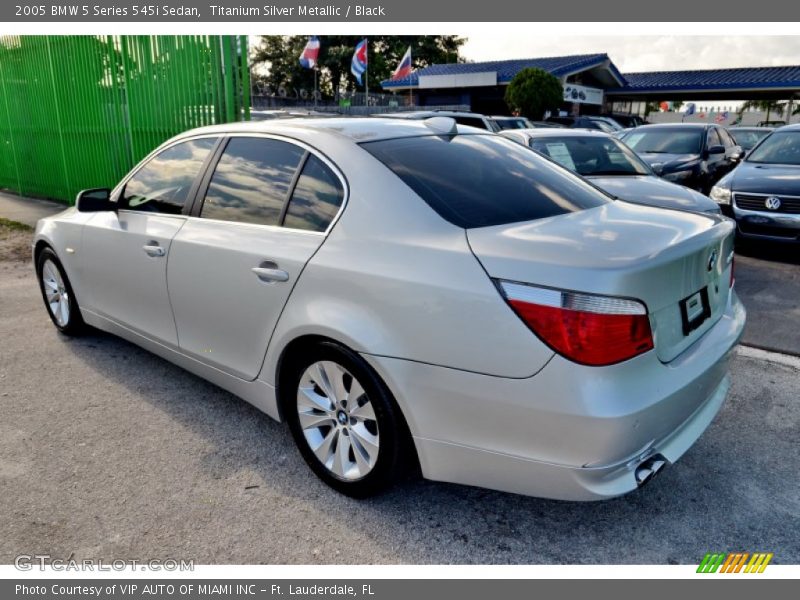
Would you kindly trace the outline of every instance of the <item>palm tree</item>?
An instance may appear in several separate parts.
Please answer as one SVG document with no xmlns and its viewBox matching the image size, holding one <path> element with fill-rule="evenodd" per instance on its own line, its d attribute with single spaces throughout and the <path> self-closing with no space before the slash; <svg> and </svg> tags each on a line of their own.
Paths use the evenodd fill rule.
<svg viewBox="0 0 800 600">
<path fill-rule="evenodd" d="M 745 111 L 745 110 L 752 109 L 758 110 L 766 112 L 765 121 L 769 121 L 770 113 L 776 113 L 780 114 L 785 110 L 786 102 L 774 100 L 749 100 L 742 104 L 738 112 L 740 118 Z"/>
</svg>

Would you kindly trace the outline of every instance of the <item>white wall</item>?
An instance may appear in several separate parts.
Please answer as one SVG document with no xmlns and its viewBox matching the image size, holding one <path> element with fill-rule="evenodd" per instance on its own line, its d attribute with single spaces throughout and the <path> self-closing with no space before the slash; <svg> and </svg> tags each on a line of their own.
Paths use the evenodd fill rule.
<svg viewBox="0 0 800 600">
<path fill-rule="evenodd" d="M 701 118 L 696 114 L 684 118 L 683 113 L 675 112 L 653 112 L 648 115 L 647 120 L 652 123 L 692 122 L 693 123 L 716 123 L 715 119 L 719 113 L 706 113 L 705 118 Z M 743 113 L 742 122 L 738 125 L 749 126 L 755 126 L 758 122 L 766 120 L 766 112 L 758 111 L 747 111 Z M 727 126 L 732 125 L 738 118 L 738 113 L 734 111 L 729 111 L 727 119 L 719 124 Z M 770 112 L 769 120 L 787 120 L 785 113 L 780 113 Z M 800 115 L 794 115 L 790 118 L 792 123 L 800 123 Z"/>
</svg>

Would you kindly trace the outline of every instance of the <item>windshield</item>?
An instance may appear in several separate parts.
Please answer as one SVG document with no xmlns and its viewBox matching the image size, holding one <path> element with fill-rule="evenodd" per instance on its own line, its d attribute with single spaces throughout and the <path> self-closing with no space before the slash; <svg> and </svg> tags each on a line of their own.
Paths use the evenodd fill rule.
<svg viewBox="0 0 800 600">
<path fill-rule="evenodd" d="M 754 149 L 748 158 L 746 162 L 796 165 L 800 165 L 800 131 L 789 131 L 785 132 L 777 132 L 768 137 L 759 145 Z"/>
<path fill-rule="evenodd" d="M 581 179 L 515 142 L 494 135 L 463 134 L 454 136 L 428 136 L 401 138 L 362 143 L 361 146 L 390 169 L 435 210 L 440 216 L 459 227 L 470 228 L 505 224 L 549 217 L 599 206 L 609 201 L 608 197 Z"/>
<path fill-rule="evenodd" d="M 569 169 L 585 176 L 598 175 L 652 175 L 651 170 L 628 148 L 616 139 L 601 136 L 595 137 L 551 136 L 530 140 L 531 148 L 549 157 L 556 162 Z"/>
<path fill-rule="evenodd" d="M 762 129 L 758 130 L 728 130 L 733 136 L 737 144 L 741 146 L 745 150 L 749 150 L 755 146 L 760 140 L 768 135 L 772 131 L 767 129 Z"/>
<path fill-rule="evenodd" d="M 700 154 L 703 129 L 684 129 L 662 128 L 664 129 L 635 130 L 625 135 L 623 139 L 627 145 L 638 153 Z"/>
</svg>

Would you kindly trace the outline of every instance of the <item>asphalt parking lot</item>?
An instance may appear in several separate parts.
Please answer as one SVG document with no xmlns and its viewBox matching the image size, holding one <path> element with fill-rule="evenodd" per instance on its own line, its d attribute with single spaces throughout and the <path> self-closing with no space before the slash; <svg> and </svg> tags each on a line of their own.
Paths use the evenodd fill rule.
<svg viewBox="0 0 800 600">
<path fill-rule="evenodd" d="M 543 500 L 454 485 L 413 480 L 374 500 L 357 501 L 338 495 L 315 478 L 301 460 L 286 429 L 237 398 L 120 339 L 99 333 L 72 340 L 59 335 L 45 316 L 30 263 L 0 261 L 0 563 L 10 563 L 17 554 L 49 554 L 55 558 L 156 559 L 193 558 L 198 564 L 321 563 L 567 563 L 696 564 L 707 551 L 772 551 L 775 564 L 800 563 L 800 495 L 796 466 L 800 435 L 800 360 L 787 358 L 780 363 L 740 353 L 732 364 L 733 383 L 729 399 L 708 431 L 686 455 L 647 486 L 627 496 L 607 502 L 584 504 Z M 748 269 L 764 258 L 747 257 L 739 262 L 739 285 L 748 286 Z"/>
</svg>

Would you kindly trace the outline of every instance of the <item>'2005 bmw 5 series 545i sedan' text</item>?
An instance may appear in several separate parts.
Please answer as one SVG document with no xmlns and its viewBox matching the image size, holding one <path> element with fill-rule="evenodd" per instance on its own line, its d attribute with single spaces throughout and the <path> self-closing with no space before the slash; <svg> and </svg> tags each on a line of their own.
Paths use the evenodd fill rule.
<svg viewBox="0 0 800 600">
<path fill-rule="evenodd" d="M 428 478 L 546 497 L 579 500 L 608 498 L 631 491 L 678 458 L 694 443 L 719 411 L 728 390 L 727 360 L 743 329 L 745 313 L 733 290 L 733 223 L 723 217 L 654 208 L 615 201 L 571 173 L 507 139 L 437 117 L 426 120 L 366 119 L 297 120 L 219 125 L 187 132 L 158 147 L 112 190 L 88 190 L 78 195 L 77 206 L 38 223 L 34 244 L 36 270 L 49 314 L 59 331 L 72 335 L 88 325 L 119 335 L 219 385 L 287 423 L 310 469 L 336 490 L 359 497 L 379 492 L 412 467 Z"/>
</svg>

